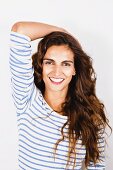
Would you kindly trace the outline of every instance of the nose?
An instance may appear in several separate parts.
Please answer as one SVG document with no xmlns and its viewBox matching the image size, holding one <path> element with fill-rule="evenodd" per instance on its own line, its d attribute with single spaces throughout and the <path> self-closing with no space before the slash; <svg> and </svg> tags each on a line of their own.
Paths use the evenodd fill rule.
<svg viewBox="0 0 113 170">
<path fill-rule="evenodd" d="M 62 70 L 61 66 L 57 65 L 55 66 L 54 67 L 54 72 L 55 76 L 57 76 L 61 75 Z"/>
</svg>

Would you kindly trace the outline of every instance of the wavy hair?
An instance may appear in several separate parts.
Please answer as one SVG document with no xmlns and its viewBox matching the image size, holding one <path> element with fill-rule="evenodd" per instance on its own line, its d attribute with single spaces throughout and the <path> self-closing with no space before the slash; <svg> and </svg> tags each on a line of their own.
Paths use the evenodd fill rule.
<svg viewBox="0 0 113 170">
<path fill-rule="evenodd" d="M 67 122 L 63 125 L 62 130 L 61 128 L 62 137 L 63 138 L 59 139 L 55 145 L 55 149 L 56 151 L 58 145 L 65 137 L 63 130 L 66 125 L 68 125 L 68 133 L 69 147 L 68 154 L 67 167 L 71 162 L 71 154 L 75 153 L 74 154 L 76 158 L 76 144 L 77 140 L 82 139 L 82 145 L 85 145 L 86 149 L 85 165 L 86 167 L 89 165 L 90 161 L 94 161 L 94 165 L 98 160 L 99 162 L 100 154 L 101 154 L 98 147 L 98 141 L 105 129 L 106 125 L 108 125 L 108 120 L 106 117 L 104 109 L 104 104 L 100 102 L 96 95 L 95 91 L 96 79 L 96 75 L 92 65 L 92 61 L 91 57 L 86 54 L 83 50 L 80 44 L 77 39 L 76 39 L 72 36 L 71 35 L 64 32 L 60 32 L 56 31 L 58 32 L 53 32 L 47 35 L 39 42 L 37 51 L 32 57 L 33 64 L 34 70 L 34 81 L 36 86 L 41 90 L 42 94 L 44 94 L 45 88 L 45 87 L 42 76 L 42 65 L 44 56 L 48 48 L 54 45 L 65 45 L 69 47 L 73 53 L 74 55 L 74 66 L 76 71 L 76 75 L 72 77 L 72 79 L 69 85 L 67 95 L 65 101 L 62 106 L 62 111 L 68 118 Z M 76 163 L 76 159 L 75 160 L 74 158 L 73 167 L 73 169 Z"/>
</svg>

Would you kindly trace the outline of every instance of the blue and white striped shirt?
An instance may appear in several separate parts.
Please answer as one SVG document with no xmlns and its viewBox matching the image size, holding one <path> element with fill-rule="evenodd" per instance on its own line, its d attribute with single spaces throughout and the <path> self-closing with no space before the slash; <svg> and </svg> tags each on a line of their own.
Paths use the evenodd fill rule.
<svg viewBox="0 0 113 170">
<path fill-rule="evenodd" d="M 12 94 L 16 108 L 17 113 L 19 140 L 19 154 L 18 158 L 19 162 L 19 170 L 65 170 L 66 168 L 68 147 L 68 140 L 66 139 L 59 143 L 57 150 L 54 156 L 55 144 L 59 138 L 61 140 L 61 128 L 68 118 L 59 114 L 52 110 L 52 108 L 48 105 L 44 99 L 42 94 L 39 89 L 36 88 L 34 81 L 32 62 L 31 55 L 32 57 L 31 41 L 29 37 L 20 34 L 15 32 L 11 32 L 10 61 L 11 74 Z M 74 170 L 78 170 L 82 169 L 82 163 L 85 159 L 86 151 L 85 146 L 82 145 L 81 139 L 78 139 L 76 146 L 76 164 Z M 92 163 L 88 166 L 88 170 L 102 170 L 105 168 L 104 153 L 104 137 L 101 137 L 98 142 L 99 148 L 102 152 L 102 161 L 97 163 L 96 166 Z M 72 170 L 72 164 L 67 169 Z M 64 128 L 65 133 L 67 133 L 67 127 Z M 72 163 L 74 158 L 72 155 Z"/>
</svg>

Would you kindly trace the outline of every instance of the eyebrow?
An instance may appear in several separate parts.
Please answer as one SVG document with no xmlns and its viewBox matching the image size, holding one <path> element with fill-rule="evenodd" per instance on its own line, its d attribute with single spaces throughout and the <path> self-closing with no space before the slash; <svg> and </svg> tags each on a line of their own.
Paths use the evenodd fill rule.
<svg viewBox="0 0 113 170">
<path fill-rule="evenodd" d="M 65 60 L 63 61 L 62 62 L 62 63 L 67 62 L 73 63 L 73 61 L 71 60 Z M 44 60 L 48 60 L 54 62 L 55 62 L 55 60 L 47 58 L 42 59 Z"/>
</svg>

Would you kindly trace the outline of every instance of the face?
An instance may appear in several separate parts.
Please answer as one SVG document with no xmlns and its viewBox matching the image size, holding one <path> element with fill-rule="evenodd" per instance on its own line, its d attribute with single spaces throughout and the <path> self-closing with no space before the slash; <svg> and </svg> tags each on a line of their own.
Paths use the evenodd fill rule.
<svg viewBox="0 0 113 170">
<path fill-rule="evenodd" d="M 74 61 L 74 56 L 73 52 L 69 49 L 70 48 L 64 45 L 60 45 L 62 46 L 52 46 L 49 48 L 48 49 L 44 57 L 43 62 L 43 80 L 45 84 L 45 88 L 46 92 L 48 90 L 52 92 L 55 91 L 53 92 L 57 91 L 66 93 L 68 89 L 68 86 L 72 78 L 75 74 Z"/>
</svg>

